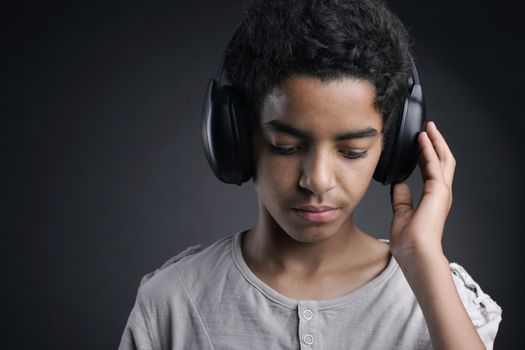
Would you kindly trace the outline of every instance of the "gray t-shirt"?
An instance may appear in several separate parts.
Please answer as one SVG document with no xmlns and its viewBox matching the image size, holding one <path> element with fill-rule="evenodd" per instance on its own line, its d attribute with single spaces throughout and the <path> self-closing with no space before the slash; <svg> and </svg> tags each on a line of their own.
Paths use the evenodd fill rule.
<svg viewBox="0 0 525 350">
<path fill-rule="evenodd" d="M 243 258 L 241 251 L 241 239 L 246 230 L 231 236 L 223 238 L 205 248 L 198 246 L 190 247 L 169 260 L 160 268 L 144 277 L 139 288 L 135 304 L 131 312 L 120 343 L 119 350 L 138 349 L 226 349 L 230 350 L 309 349 L 432 349 L 431 341 L 423 315 L 413 293 L 395 259 L 391 258 L 387 266 L 377 277 L 354 291 L 339 297 L 322 300 L 294 300 L 279 293 L 267 285 L 250 270 Z M 460 296 L 487 349 L 491 349 L 501 320 L 501 309 L 479 286 L 459 264 L 450 263 L 451 272 Z"/>
</svg>

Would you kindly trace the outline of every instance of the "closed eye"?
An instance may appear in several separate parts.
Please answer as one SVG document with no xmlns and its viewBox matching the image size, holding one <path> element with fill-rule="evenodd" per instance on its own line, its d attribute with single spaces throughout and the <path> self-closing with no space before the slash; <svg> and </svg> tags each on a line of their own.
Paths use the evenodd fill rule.
<svg viewBox="0 0 525 350">
<path fill-rule="evenodd" d="M 296 146 L 288 148 L 286 148 L 278 147 L 272 144 L 269 144 L 270 148 L 270 150 L 281 155 L 290 155 L 294 153 L 297 149 L 298 147 Z"/>
<path fill-rule="evenodd" d="M 299 148 L 298 146 L 290 147 L 287 148 L 281 147 L 276 146 L 272 144 L 269 144 L 270 148 L 271 151 L 278 154 L 283 155 L 291 155 L 297 152 Z M 367 157 L 367 151 L 360 152 L 348 151 L 340 151 L 343 156 L 349 159 L 359 159 Z"/>
<path fill-rule="evenodd" d="M 367 151 L 360 152 L 348 151 L 341 151 L 342 154 L 346 157 L 350 159 L 356 159 L 365 158 L 367 155 Z"/>
</svg>

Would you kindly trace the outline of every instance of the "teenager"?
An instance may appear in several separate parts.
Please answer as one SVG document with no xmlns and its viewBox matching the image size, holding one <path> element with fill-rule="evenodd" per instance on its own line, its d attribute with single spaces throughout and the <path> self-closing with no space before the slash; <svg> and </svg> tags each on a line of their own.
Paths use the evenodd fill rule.
<svg viewBox="0 0 525 350">
<path fill-rule="evenodd" d="M 254 226 L 223 238 L 207 247 L 193 246 L 183 251 L 143 279 L 120 344 L 120 349 L 491 349 L 502 317 L 501 309 L 459 264 L 448 262 L 442 247 L 443 228 L 452 202 L 452 183 L 456 164 L 452 153 L 435 123 L 428 122 L 415 139 L 420 150 L 419 165 L 423 181 L 422 197 L 416 206 L 407 183 L 393 181 L 391 193 L 393 217 L 388 240 L 378 240 L 356 226 L 352 214 L 365 195 L 404 106 L 404 101 L 415 78 L 411 61 L 409 37 L 402 23 L 382 2 L 375 0 L 264 0 L 251 2 L 225 51 L 223 72 L 239 100 L 237 117 L 247 120 L 251 160 L 244 178 L 251 178 L 258 198 L 259 216 Z"/>
</svg>

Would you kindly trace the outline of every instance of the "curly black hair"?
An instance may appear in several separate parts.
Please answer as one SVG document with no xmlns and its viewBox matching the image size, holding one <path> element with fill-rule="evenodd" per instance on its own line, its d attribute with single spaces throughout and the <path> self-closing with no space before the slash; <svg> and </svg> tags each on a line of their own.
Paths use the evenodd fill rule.
<svg viewBox="0 0 525 350">
<path fill-rule="evenodd" d="M 396 15 L 380 0 L 252 0 L 245 10 L 239 25 L 229 42 L 224 53 L 223 73 L 233 87 L 239 91 L 250 116 L 258 117 L 265 98 L 281 82 L 294 75 L 303 74 L 315 77 L 324 82 L 344 77 L 353 77 L 369 81 L 375 86 L 376 94 L 374 105 L 383 117 L 383 133 L 388 131 L 396 113 L 402 108 L 403 99 L 409 88 L 410 66 L 410 40 L 407 30 Z"/>
</svg>

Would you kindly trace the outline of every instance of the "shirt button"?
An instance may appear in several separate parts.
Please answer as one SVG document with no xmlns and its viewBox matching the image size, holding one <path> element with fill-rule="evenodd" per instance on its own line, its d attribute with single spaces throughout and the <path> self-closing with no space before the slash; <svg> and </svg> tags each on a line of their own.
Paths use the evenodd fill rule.
<svg viewBox="0 0 525 350">
<path fill-rule="evenodd" d="M 310 310 L 304 310 L 303 313 L 303 317 L 307 320 L 311 320 L 313 316 L 313 312 Z"/>
<path fill-rule="evenodd" d="M 308 345 L 310 345 L 314 343 L 314 337 L 312 335 L 308 334 L 303 337 L 304 342 Z"/>
</svg>

